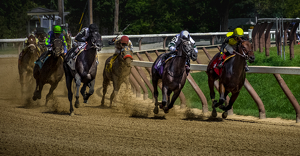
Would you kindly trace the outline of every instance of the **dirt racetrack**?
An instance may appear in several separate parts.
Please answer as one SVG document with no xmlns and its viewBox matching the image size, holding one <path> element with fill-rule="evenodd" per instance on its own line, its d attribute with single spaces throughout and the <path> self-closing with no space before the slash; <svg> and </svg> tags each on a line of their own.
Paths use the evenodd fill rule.
<svg viewBox="0 0 300 156">
<path fill-rule="evenodd" d="M 48 106 L 44 106 L 45 96 L 50 86 L 44 87 L 41 100 L 34 102 L 31 99 L 33 92 L 28 92 L 28 99 L 21 98 L 17 64 L 17 57 L 0 58 L 0 128 L 0 155 L 99 155 L 220 155 L 300 155 L 300 125 L 293 120 L 269 119 L 260 120 L 254 117 L 247 117 L 234 115 L 222 120 L 220 113 L 216 119 L 209 118 L 210 114 L 201 114 L 201 110 L 193 109 L 179 109 L 177 105 L 169 114 L 160 113 L 154 117 L 152 110 L 154 105 L 150 99 L 145 101 L 130 94 L 123 87 L 118 99 L 116 108 L 108 108 L 112 84 L 109 88 L 105 103 L 106 107 L 99 107 L 102 95 L 102 73 L 104 61 L 110 54 L 99 54 L 98 76 L 96 80 L 95 92 L 91 97 L 88 104 L 82 104 L 82 96 L 80 96 L 81 108 L 75 108 L 75 116 L 68 116 L 69 106 L 65 86 L 65 81 L 62 81 L 54 92 L 54 98 L 50 101 Z"/>
</svg>

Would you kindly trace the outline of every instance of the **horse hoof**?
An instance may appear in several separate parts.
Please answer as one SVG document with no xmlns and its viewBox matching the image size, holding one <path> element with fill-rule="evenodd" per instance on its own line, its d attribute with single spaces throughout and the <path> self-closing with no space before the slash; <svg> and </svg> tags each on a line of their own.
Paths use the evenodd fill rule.
<svg viewBox="0 0 300 156">
<path fill-rule="evenodd" d="M 36 98 L 38 97 L 34 96 L 32 97 L 33 101 L 36 101 L 38 99 Z"/>
<path fill-rule="evenodd" d="M 215 109 L 213 109 L 212 113 L 212 117 L 216 117 L 217 115 L 217 113 Z"/>
<path fill-rule="evenodd" d="M 70 116 L 74 116 L 75 115 L 73 111 L 71 114 L 70 112 Z"/>
<path fill-rule="evenodd" d="M 86 100 L 84 100 L 84 103 L 88 103 L 88 101 Z"/>
<path fill-rule="evenodd" d="M 155 113 L 153 114 L 158 114 L 159 110 L 157 106 L 156 106 L 153 111 Z"/>
<path fill-rule="evenodd" d="M 163 109 L 164 107 L 161 103 L 159 106 L 160 109 Z"/>
<path fill-rule="evenodd" d="M 167 107 L 165 107 L 164 110 L 165 113 L 169 113 L 169 108 Z"/>
<path fill-rule="evenodd" d="M 79 108 L 80 104 L 79 105 L 79 101 L 76 101 L 75 103 L 75 107 L 78 108 Z"/>
<path fill-rule="evenodd" d="M 227 110 L 226 112 L 223 112 L 222 114 L 222 118 L 225 119 L 227 118 L 228 114 Z"/>
</svg>

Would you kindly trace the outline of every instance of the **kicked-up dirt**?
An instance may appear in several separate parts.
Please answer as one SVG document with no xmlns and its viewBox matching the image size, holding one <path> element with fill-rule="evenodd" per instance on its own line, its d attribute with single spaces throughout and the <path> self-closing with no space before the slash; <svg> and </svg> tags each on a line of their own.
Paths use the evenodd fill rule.
<svg viewBox="0 0 300 156">
<path fill-rule="evenodd" d="M 95 155 L 300 155 L 300 125 L 293 120 L 271 119 L 260 120 L 254 117 L 249 117 L 233 115 L 223 120 L 220 114 L 215 118 L 211 118 L 209 114 L 202 114 L 200 109 L 181 109 L 177 106 L 170 110 L 170 114 L 164 114 L 162 110 L 158 115 L 153 115 L 154 104 L 151 99 L 144 100 L 135 96 L 130 89 L 122 88 L 117 99 L 117 107 L 109 108 L 109 98 L 112 91 L 112 84 L 109 88 L 104 107 L 100 106 L 102 95 L 102 74 L 104 62 L 111 54 L 99 54 L 99 62 L 94 94 L 90 98 L 87 104 L 83 104 L 82 96 L 80 95 L 81 107 L 75 109 L 75 116 L 69 116 L 69 103 L 65 84 L 65 80 L 61 81 L 58 87 L 54 92 L 54 96 L 47 106 L 44 105 L 46 95 L 50 87 L 46 85 L 43 90 L 41 100 L 32 101 L 33 90 L 21 96 L 17 63 L 17 57 L 0 58 L 0 151 L 0 155 Z M 33 89 L 36 84 L 32 84 Z"/>
</svg>

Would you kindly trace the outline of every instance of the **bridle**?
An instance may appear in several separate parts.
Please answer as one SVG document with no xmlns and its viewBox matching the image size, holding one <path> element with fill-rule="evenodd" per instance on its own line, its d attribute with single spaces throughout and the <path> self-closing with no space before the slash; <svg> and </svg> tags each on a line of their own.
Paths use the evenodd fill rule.
<svg viewBox="0 0 300 156">
<path fill-rule="evenodd" d="M 241 48 L 242 54 L 238 52 L 234 51 L 232 52 L 246 59 L 246 60 L 250 60 L 249 59 L 248 53 L 250 52 L 254 52 L 253 51 L 249 51 L 245 50 L 245 48 L 241 47 L 243 42 L 244 42 L 246 41 L 241 41 L 238 45 L 238 49 Z M 246 53 L 244 52 L 246 51 Z"/>
</svg>

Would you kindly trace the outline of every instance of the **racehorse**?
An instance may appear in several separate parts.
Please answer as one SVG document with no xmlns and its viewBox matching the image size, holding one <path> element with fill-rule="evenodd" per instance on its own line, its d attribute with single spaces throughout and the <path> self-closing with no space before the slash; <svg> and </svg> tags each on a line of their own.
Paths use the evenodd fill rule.
<svg viewBox="0 0 300 156">
<path fill-rule="evenodd" d="M 63 67 L 65 72 L 67 91 L 68 89 L 68 97 L 70 104 L 70 115 L 74 115 L 74 111 L 72 103 L 73 94 L 72 91 L 72 82 L 74 78 L 74 80 L 76 84 L 76 92 L 75 99 L 76 97 L 75 106 L 77 108 L 79 108 L 79 89 L 82 82 L 84 84 L 83 85 L 80 91 L 83 97 L 84 101 L 86 104 L 89 98 L 94 92 L 95 79 L 97 72 L 97 67 L 98 63 L 97 56 L 97 51 L 102 49 L 101 48 L 102 44 L 101 36 L 98 32 L 94 32 L 88 37 L 87 41 L 87 45 L 83 51 L 76 56 L 75 64 L 73 68 L 73 69 L 69 66 L 67 61 L 63 62 Z M 89 92 L 85 93 L 87 85 L 89 88 Z M 67 53 L 67 57 L 70 54 L 71 50 Z M 69 58 L 72 59 L 74 58 Z"/>
<path fill-rule="evenodd" d="M 50 98 L 53 94 L 53 92 L 56 88 L 58 84 L 61 80 L 63 76 L 64 72 L 63 67 L 63 49 L 62 40 L 60 39 L 55 39 L 53 43 L 52 50 L 52 54 L 48 55 L 45 59 L 43 64 L 41 67 L 37 62 L 34 68 L 34 77 L 36 80 L 36 88 L 34 92 L 33 100 L 41 99 L 41 93 L 44 85 L 46 84 L 50 84 L 51 86 L 49 92 L 46 97 L 46 102 L 45 104 L 46 106 Z M 44 56 L 47 53 L 43 53 Z M 35 61 L 38 62 L 39 60 Z"/>
<path fill-rule="evenodd" d="M 41 53 L 41 52 L 37 46 L 36 40 L 35 36 L 31 35 L 27 37 L 27 42 L 28 46 L 25 47 L 20 54 L 18 62 L 18 69 L 20 78 L 21 90 L 22 96 L 24 92 L 25 93 L 28 88 L 33 81 L 33 77 L 34 61 L 37 60 Z M 25 85 L 28 84 L 28 86 Z"/>
<path fill-rule="evenodd" d="M 226 61 L 221 69 L 219 76 L 215 71 L 213 67 L 216 59 L 220 58 L 220 53 L 216 54 L 213 58 L 208 65 L 206 72 L 208 76 L 208 83 L 210 91 L 210 96 L 212 100 L 212 107 L 213 109 L 212 114 L 213 118 L 217 116 L 216 109 L 214 108 L 218 107 L 224 111 L 222 115 L 223 118 L 226 118 L 228 114 L 227 111 L 231 109 L 233 104 L 237 98 L 243 85 L 244 85 L 246 75 L 245 70 L 246 60 L 249 60 L 250 63 L 254 62 L 255 58 L 252 47 L 252 45 L 248 40 L 244 40 L 238 37 L 238 42 L 237 51 L 234 51 L 235 55 Z M 216 99 L 215 101 L 214 82 L 214 81 L 219 79 L 219 86 L 220 98 L 218 103 Z M 229 103 L 227 106 L 222 105 L 224 104 L 226 96 L 230 93 L 232 93 Z"/>
<path fill-rule="evenodd" d="M 117 96 L 119 90 L 122 83 L 125 82 L 126 86 L 127 89 L 129 85 L 129 77 L 131 70 L 131 65 L 133 58 L 132 59 L 132 54 L 129 48 L 125 47 L 123 51 L 120 48 L 121 53 L 110 57 L 106 60 L 103 72 L 103 94 L 101 103 L 102 107 L 104 105 L 105 95 L 107 91 L 107 88 L 111 80 L 113 83 L 113 91 L 110 97 L 110 107 L 116 105 L 112 105 L 115 97 Z M 115 57 L 117 58 L 112 58 Z"/>
<path fill-rule="evenodd" d="M 168 113 L 170 108 L 172 108 L 174 103 L 178 97 L 181 91 L 185 84 L 187 76 L 186 69 L 186 62 L 195 52 L 193 49 L 192 42 L 181 39 L 181 42 L 179 46 L 179 49 L 177 49 L 177 55 L 176 55 L 170 60 L 166 62 L 164 66 L 163 65 L 159 66 L 164 69 L 163 70 L 161 74 L 159 69 L 157 69 L 157 63 L 162 60 L 161 59 L 164 54 L 159 55 L 158 57 L 153 64 L 152 67 L 151 71 L 152 75 L 152 81 L 154 89 L 155 107 L 153 111 L 156 115 L 159 111 L 158 106 L 162 109 L 163 109 L 165 113 Z M 158 100 L 158 92 L 157 87 L 159 79 L 163 80 L 162 81 L 162 103 L 159 106 Z M 174 93 L 171 100 L 170 102 L 170 95 L 173 91 Z M 193 58 L 193 60 L 195 59 L 197 58 Z"/>
<path fill-rule="evenodd" d="M 47 48 L 45 44 L 45 38 L 47 37 L 46 33 L 37 33 L 36 36 L 38 38 L 39 42 L 38 46 L 40 47 L 42 53 L 48 50 L 47 49 Z"/>
</svg>

